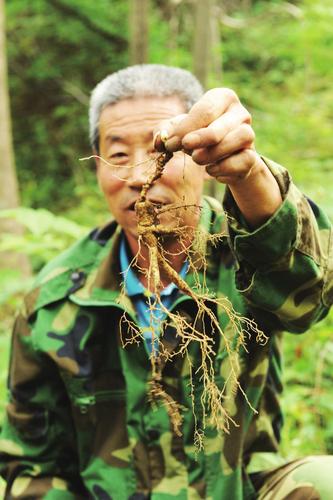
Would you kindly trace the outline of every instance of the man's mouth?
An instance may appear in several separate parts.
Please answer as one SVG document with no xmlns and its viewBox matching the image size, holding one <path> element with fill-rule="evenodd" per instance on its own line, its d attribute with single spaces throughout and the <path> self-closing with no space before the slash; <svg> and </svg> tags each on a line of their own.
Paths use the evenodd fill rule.
<svg viewBox="0 0 333 500">
<path fill-rule="evenodd" d="M 149 199 L 148 197 L 147 201 L 149 202 L 158 210 L 170 203 L 165 200 Z M 136 199 L 134 200 L 133 200 L 127 205 L 126 210 L 133 212 L 135 212 L 135 205 L 137 201 L 137 199 Z"/>
</svg>

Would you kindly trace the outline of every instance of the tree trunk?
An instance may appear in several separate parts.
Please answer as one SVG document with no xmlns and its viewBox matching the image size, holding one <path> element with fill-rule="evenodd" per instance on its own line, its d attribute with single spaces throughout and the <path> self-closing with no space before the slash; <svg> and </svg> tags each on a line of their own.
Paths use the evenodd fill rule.
<svg viewBox="0 0 333 500">
<path fill-rule="evenodd" d="M 130 61 L 131 64 L 139 64 L 146 63 L 148 59 L 148 20 L 149 0 L 130 0 L 129 9 L 129 17 L 130 47 L 129 45 Z"/>
<path fill-rule="evenodd" d="M 195 19 L 194 42 L 193 65 L 193 70 L 195 75 L 204 87 L 206 87 L 210 67 L 211 57 L 211 14 L 212 0 L 207 0 L 204 2 L 201 0 L 196 0 L 195 9 Z"/>
<path fill-rule="evenodd" d="M 221 12 L 221 8 L 216 1 L 213 0 L 212 8 L 211 23 L 211 64 L 212 78 L 215 86 L 224 86 L 223 81 L 223 56 L 221 44 L 220 24 Z"/>
<path fill-rule="evenodd" d="M 8 90 L 7 71 L 6 46 L 5 33 L 5 23 L 4 0 L 0 0 L 0 120 L 1 124 L 0 131 L 0 209 L 17 207 L 19 202 L 18 189 L 15 168 L 12 144 L 11 125 Z"/>
<path fill-rule="evenodd" d="M 0 121 L 1 125 L 0 130 L 0 210 L 15 208 L 19 205 L 19 197 L 12 141 L 10 110 L 8 88 L 6 46 L 5 23 L 5 9 L 4 0 L 0 0 Z M 22 272 L 26 275 L 30 272 L 29 262 L 25 256 L 5 252 L 1 252 L 0 259 L 0 268 L 12 268 Z M 14 221 L 0 218 L 0 235 L 6 232 L 18 234 L 22 232 L 21 226 Z"/>
<path fill-rule="evenodd" d="M 214 25 L 215 19 L 213 19 L 213 15 L 215 12 L 215 0 L 207 0 L 204 2 L 200 0 L 197 0 L 195 7 L 195 20 L 194 41 L 193 64 L 193 71 L 195 75 L 200 81 L 204 88 L 206 88 L 208 83 L 209 73 L 213 68 L 217 73 L 218 57 L 216 44 L 217 32 L 218 26 Z M 210 180 L 207 190 L 210 196 L 216 197 L 216 180 Z"/>
</svg>

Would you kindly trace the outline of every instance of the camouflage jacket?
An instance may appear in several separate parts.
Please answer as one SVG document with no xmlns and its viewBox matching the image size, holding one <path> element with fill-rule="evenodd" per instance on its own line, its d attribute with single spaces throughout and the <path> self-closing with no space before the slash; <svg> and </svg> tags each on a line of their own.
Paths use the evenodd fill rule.
<svg viewBox="0 0 333 500">
<path fill-rule="evenodd" d="M 249 474 L 255 470 L 257 458 L 278 452 L 282 417 L 278 399 L 281 392 L 281 330 L 301 333 L 326 314 L 333 297 L 330 224 L 320 209 L 306 199 L 291 182 L 288 173 L 276 164 L 269 163 L 283 193 L 284 203 L 269 221 L 253 232 L 247 231 L 228 191 L 224 203 L 228 214 L 229 234 L 215 247 L 208 245 L 206 250 L 208 287 L 220 297 L 228 296 L 237 311 L 254 319 L 270 338 L 265 345 L 258 345 L 254 336 L 248 338 L 246 348 L 239 352 L 239 379 L 248 399 L 257 412 L 253 412 L 240 391 L 231 393 L 225 401 L 238 427 L 230 426 L 230 432 L 219 436 L 214 428 L 206 427 L 204 450 L 196 453 L 193 440 L 194 420 L 190 398 L 188 358 L 179 356 L 164 365 L 162 385 L 185 408 L 181 437 L 173 432 L 164 404 L 153 407 L 147 399 L 148 385 L 151 371 L 148 356 L 142 342 L 123 346 L 119 337 L 127 334 L 123 317 L 136 319 L 130 300 L 120 293 L 119 244 L 121 229 L 114 223 L 92 233 L 49 264 L 40 274 L 32 291 L 26 296 L 24 306 L 16 321 L 13 334 L 9 381 L 9 401 L 0 443 L 1 472 L 7 483 L 6 498 L 35 499 L 105 499 L 121 500 L 150 498 L 154 500 L 175 499 L 251 499 L 256 497 Z M 201 222 L 213 231 L 221 230 L 222 210 L 216 214 L 216 203 L 206 199 Z M 214 365 L 217 382 L 223 387 L 228 369 L 228 357 L 217 339 Z M 196 312 L 193 300 L 180 293 L 171 309 L 192 319 Z M 200 399 L 201 379 L 193 379 L 194 397 Z M 228 319 L 222 310 L 218 316 L 225 331 L 229 329 Z M 191 344 L 191 360 L 198 363 L 198 345 Z M 167 327 L 161 341 L 167 343 Z M 191 272 L 186 279 L 191 282 Z M 200 410 L 195 416 L 200 420 Z"/>
</svg>

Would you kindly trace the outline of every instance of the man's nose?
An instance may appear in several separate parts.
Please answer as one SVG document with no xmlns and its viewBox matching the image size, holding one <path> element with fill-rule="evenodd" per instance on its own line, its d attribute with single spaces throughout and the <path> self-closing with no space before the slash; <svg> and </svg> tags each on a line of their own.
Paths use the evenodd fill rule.
<svg viewBox="0 0 333 500">
<path fill-rule="evenodd" d="M 129 172 L 128 183 L 131 187 L 136 188 L 141 188 L 148 178 L 153 166 L 153 160 L 149 156 L 146 150 L 140 148 L 136 150 L 133 156 L 133 162 Z"/>
</svg>

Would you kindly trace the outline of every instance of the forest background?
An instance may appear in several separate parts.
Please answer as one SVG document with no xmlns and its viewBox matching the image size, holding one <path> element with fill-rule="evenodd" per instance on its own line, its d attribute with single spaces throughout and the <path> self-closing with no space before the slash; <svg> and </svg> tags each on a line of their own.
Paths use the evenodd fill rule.
<svg viewBox="0 0 333 500">
<path fill-rule="evenodd" d="M 147 62 L 177 65 L 194 71 L 207 88 L 225 86 L 233 88 L 252 114 L 258 151 L 287 167 L 300 188 L 323 207 L 333 220 L 332 126 L 333 110 L 333 5 L 331 0 L 302 0 L 289 2 L 274 0 L 206 0 L 97 0 L 10 0 L 6 5 L 6 32 L 1 24 L 0 71 L 1 90 L 0 181 L 1 204 L 0 325 L 0 425 L 3 418 L 11 326 L 15 312 L 34 275 L 43 264 L 92 227 L 107 221 L 107 210 L 95 181 L 93 163 L 78 161 L 82 157 L 89 156 L 87 112 L 90 91 L 104 76 L 133 62 Z M 285 335 L 284 381 L 287 388 L 283 401 L 286 416 L 282 448 L 284 455 L 291 458 L 307 454 L 333 453 L 333 395 L 332 391 L 333 343 L 333 313 L 304 336 Z M 4 14 L 4 0 L 0 0 L 1 20 Z M 6 104 L 10 96 L 11 124 Z M 214 195 L 222 198 L 222 187 Z M 8 87 L 6 73 L 6 54 L 8 67 Z"/>
</svg>

